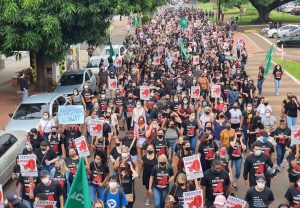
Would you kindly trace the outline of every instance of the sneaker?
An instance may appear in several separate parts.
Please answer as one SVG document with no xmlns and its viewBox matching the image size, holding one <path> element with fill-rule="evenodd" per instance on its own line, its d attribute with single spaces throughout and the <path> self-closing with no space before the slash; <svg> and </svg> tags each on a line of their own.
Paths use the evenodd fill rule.
<svg viewBox="0 0 300 208">
<path fill-rule="evenodd" d="M 150 205 L 150 201 L 151 200 L 147 199 L 144 204 L 146 205 L 144 206 L 149 206 Z"/>
</svg>

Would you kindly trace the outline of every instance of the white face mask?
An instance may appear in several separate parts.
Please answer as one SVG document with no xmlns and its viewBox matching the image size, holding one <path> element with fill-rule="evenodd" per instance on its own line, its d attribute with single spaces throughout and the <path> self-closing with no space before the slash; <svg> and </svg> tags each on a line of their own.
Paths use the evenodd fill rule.
<svg viewBox="0 0 300 208">
<path fill-rule="evenodd" d="M 141 106 L 141 104 L 137 104 L 136 107 L 140 108 Z"/>
<path fill-rule="evenodd" d="M 265 183 L 257 183 L 257 188 L 260 189 L 264 189 L 265 185 Z"/>
<path fill-rule="evenodd" d="M 121 156 L 122 154 L 122 158 L 124 158 L 128 157 L 128 153 L 122 153 Z"/>
<path fill-rule="evenodd" d="M 110 189 L 114 189 L 117 188 L 117 182 L 109 182 L 109 185 Z"/>
<path fill-rule="evenodd" d="M 111 109 L 107 109 L 107 112 L 110 113 L 112 112 Z"/>
<path fill-rule="evenodd" d="M 271 113 L 265 113 L 266 117 L 270 117 L 271 115 Z"/>
<path fill-rule="evenodd" d="M 43 119 L 47 120 L 48 119 L 48 115 L 44 115 L 43 118 Z"/>
<path fill-rule="evenodd" d="M 300 187 L 300 182 L 297 182 L 297 186 Z"/>
<path fill-rule="evenodd" d="M 247 107 L 247 110 L 250 111 L 252 110 L 252 107 Z"/>
<path fill-rule="evenodd" d="M 41 179 L 42 183 L 46 185 L 47 184 L 48 184 L 50 179 L 47 177 Z"/>
</svg>

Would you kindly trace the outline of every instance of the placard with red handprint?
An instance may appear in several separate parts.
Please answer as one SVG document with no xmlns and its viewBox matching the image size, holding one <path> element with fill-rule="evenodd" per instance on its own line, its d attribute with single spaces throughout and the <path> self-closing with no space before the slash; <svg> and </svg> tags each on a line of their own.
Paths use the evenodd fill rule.
<svg viewBox="0 0 300 208">
<path fill-rule="evenodd" d="M 214 98 L 220 98 L 221 94 L 221 86 L 219 85 L 212 85 L 211 88 L 211 97 Z"/>
<path fill-rule="evenodd" d="M 184 203 L 184 207 L 189 208 L 204 208 L 203 201 L 203 192 L 200 188 L 200 190 L 198 190 L 186 192 L 183 193 Z"/>
<path fill-rule="evenodd" d="M 296 144 L 300 144 L 300 125 L 294 125 L 296 126 L 292 126 L 291 129 L 291 146 Z"/>
<path fill-rule="evenodd" d="M 76 147 L 78 152 L 79 157 L 85 157 L 90 156 L 90 153 L 88 148 L 87 143 L 84 136 L 82 136 L 74 140 L 75 142 Z"/>
<path fill-rule="evenodd" d="M 160 65 L 160 59 L 162 59 L 158 56 L 157 56 L 153 58 L 153 63 L 151 64 L 156 65 Z"/>
<path fill-rule="evenodd" d="M 0 207 L 3 206 L 4 201 L 3 196 L 3 191 L 2 184 L 0 184 Z"/>
<path fill-rule="evenodd" d="M 245 208 L 247 203 L 247 202 L 241 199 L 231 196 L 230 195 L 227 199 L 225 207 L 226 206 L 228 208 Z"/>
<path fill-rule="evenodd" d="M 192 57 L 193 63 L 193 65 L 198 65 L 199 63 L 199 55 L 194 56 Z"/>
<path fill-rule="evenodd" d="M 148 46 L 152 45 L 152 40 L 150 39 L 146 39 L 147 43 Z"/>
<path fill-rule="evenodd" d="M 183 160 L 186 173 L 188 181 L 189 180 L 191 180 L 203 177 L 203 172 L 201 164 L 199 155 L 191 155 L 193 156 L 184 157 Z"/>
<path fill-rule="evenodd" d="M 103 122 L 102 122 L 99 120 L 92 119 L 90 125 L 90 133 L 92 136 L 96 136 L 101 137 L 103 136 Z"/>
<path fill-rule="evenodd" d="M 34 205 L 35 208 L 56 208 L 57 206 L 56 207 L 57 202 L 56 201 L 44 200 L 39 200 L 35 202 Z"/>
<path fill-rule="evenodd" d="M 114 90 L 118 89 L 117 79 L 110 79 L 109 77 L 108 82 L 109 86 L 109 90 L 116 91 Z"/>
<path fill-rule="evenodd" d="M 143 100 L 149 100 L 150 98 L 150 90 L 149 86 L 140 86 L 140 99 Z"/>
<path fill-rule="evenodd" d="M 201 90 L 200 92 L 200 86 L 191 86 L 191 98 L 198 99 L 200 98 L 200 94 Z"/>
<path fill-rule="evenodd" d="M 19 160 L 21 172 L 21 174 L 24 178 L 25 176 L 29 177 L 37 177 L 38 175 L 36 160 L 36 156 L 34 155 L 19 155 Z"/>
<path fill-rule="evenodd" d="M 172 53 L 172 57 L 173 61 L 177 62 L 179 57 L 179 51 L 173 51 Z"/>
</svg>

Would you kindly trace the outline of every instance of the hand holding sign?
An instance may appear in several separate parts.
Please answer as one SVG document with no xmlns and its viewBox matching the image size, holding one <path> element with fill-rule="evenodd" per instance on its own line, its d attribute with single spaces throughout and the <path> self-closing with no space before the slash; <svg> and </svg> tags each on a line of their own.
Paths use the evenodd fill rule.
<svg viewBox="0 0 300 208">
<path fill-rule="evenodd" d="M 291 145 L 300 144 L 300 125 L 294 125 L 296 126 L 292 126 L 291 129 Z"/>
<path fill-rule="evenodd" d="M 192 86 L 191 89 L 191 98 L 198 99 L 200 98 L 200 86 Z"/>
<path fill-rule="evenodd" d="M 212 85 L 211 88 L 211 97 L 214 98 L 220 98 L 221 94 L 221 86 L 219 85 Z"/>
<path fill-rule="evenodd" d="M 184 157 L 183 160 L 186 173 L 188 181 L 189 180 L 191 180 L 203 177 L 203 172 L 200 161 L 199 155 L 191 155 L 193 156 Z"/>
<path fill-rule="evenodd" d="M 19 155 L 20 171 L 22 176 L 25 177 L 23 176 L 29 177 L 33 177 L 38 176 L 38 174 L 36 162 L 36 156 L 34 155 Z"/>
<path fill-rule="evenodd" d="M 149 86 L 140 86 L 140 99 L 143 100 L 149 100 L 150 98 L 150 90 Z"/>
<path fill-rule="evenodd" d="M 115 91 L 118 87 L 117 86 L 117 79 L 109 79 L 109 90 Z"/>
<path fill-rule="evenodd" d="M 84 136 L 82 136 L 74 140 L 79 156 L 80 157 L 86 157 L 90 155 L 89 149 L 88 149 L 86 141 Z"/>
</svg>

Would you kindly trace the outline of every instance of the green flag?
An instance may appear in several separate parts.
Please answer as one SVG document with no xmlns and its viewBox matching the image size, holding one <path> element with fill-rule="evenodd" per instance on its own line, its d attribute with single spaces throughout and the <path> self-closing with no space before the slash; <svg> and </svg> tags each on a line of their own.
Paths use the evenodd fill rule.
<svg viewBox="0 0 300 208">
<path fill-rule="evenodd" d="M 80 160 L 71 188 L 65 204 L 65 208 L 92 208 L 91 199 L 90 199 L 88 182 L 87 175 L 84 162 L 83 156 Z"/>
<path fill-rule="evenodd" d="M 113 61 L 113 56 L 115 56 L 115 54 L 110 40 L 110 44 L 109 55 L 108 59 L 109 63 L 112 63 Z"/>
<path fill-rule="evenodd" d="M 273 45 L 272 45 L 269 50 L 267 54 L 265 59 L 266 59 L 265 69 L 264 72 L 263 76 L 266 76 L 267 75 L 272 63 L 272 57 Z"/>
<path fill-rule="evenodd" d="M 180 27 L 185 30 L 186 29 L 188 28 L 188 24 L 185 16 L 183 16 L 179 22 Z"/>
<path fill-rule="evenodd" d="M 184 39 L 180 38 L 180 44 L 181 52 L 185 60 L 188 60 L 189 58 L 190 57 L 186 54 L 186 50 L 184 45 L 183 40 Z"/>
<path fill-rule="evenodd" d="M 140 24 L 137 16 L 134 16 L 134 18 L 133 25 L 139 27 L 140 27 Z"/>
</svg>

